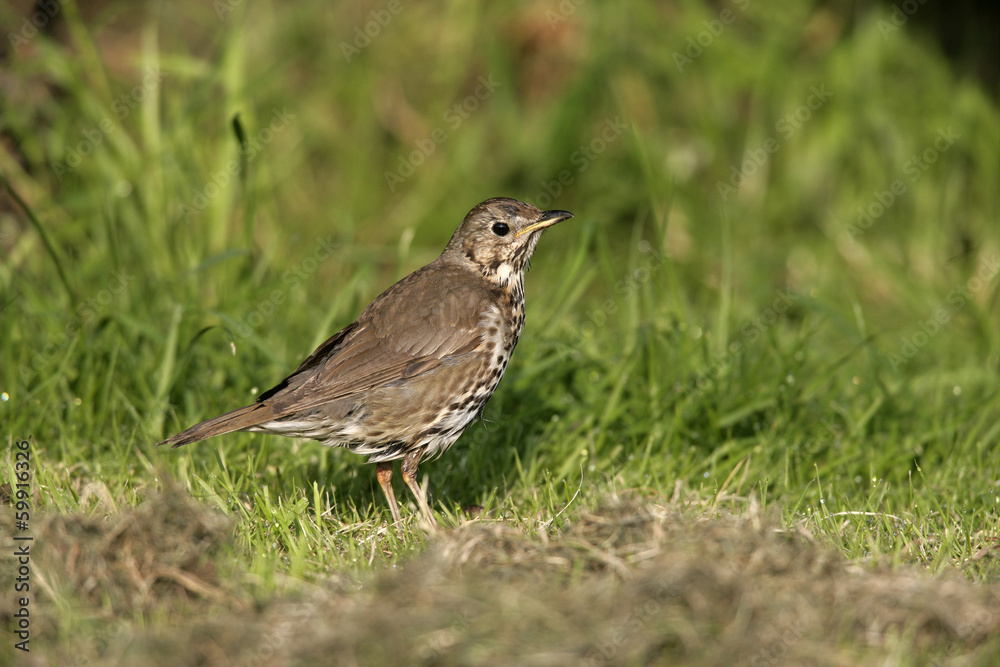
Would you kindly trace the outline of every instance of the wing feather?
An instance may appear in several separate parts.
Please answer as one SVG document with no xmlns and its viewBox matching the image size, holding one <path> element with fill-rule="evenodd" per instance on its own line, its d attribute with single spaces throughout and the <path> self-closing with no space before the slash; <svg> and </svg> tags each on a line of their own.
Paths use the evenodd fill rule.
<svg viewBox="0 0 1000 667">
<path fill-rule="evenodd" d="M 455 281 L 453 273 L 433 263 L 405 278 L 378 297 L 356 321 L 320 345 L 291 375 L 260 397 L 281 416 L 308 410 L 324 404 L 362 394 L 375 388 L 430 372 L 453 359 L 476 351 L 483 345 L 480 324 L 481 315 L 493 302 L 495 295 L 475 281 Z"/>
</svg>

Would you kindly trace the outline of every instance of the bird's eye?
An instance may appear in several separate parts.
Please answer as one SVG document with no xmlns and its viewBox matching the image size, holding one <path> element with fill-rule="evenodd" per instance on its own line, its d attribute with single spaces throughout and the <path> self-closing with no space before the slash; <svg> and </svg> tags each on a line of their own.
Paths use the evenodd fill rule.
<svg viewBox="0 0 1000 667">
<path fill-rule="evenodd" d="M 497 222 L 492 225 L 491 229 L 494 234 L 499 237 L 505 236 L 510 232 L 508 224 L 501 222 Z"/>
</svg>

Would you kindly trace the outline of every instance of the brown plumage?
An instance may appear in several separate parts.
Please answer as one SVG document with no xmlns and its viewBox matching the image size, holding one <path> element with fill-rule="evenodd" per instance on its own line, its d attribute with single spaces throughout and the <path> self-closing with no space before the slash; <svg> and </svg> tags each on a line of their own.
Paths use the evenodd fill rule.
<svg viewBox="0 0 1000 667">
<path fill-rule="evenodd" d="M 544 211 L 510 198 L 495 198 L 483 202 L 470 211 L 438 259 L 409 275 L 378 296 L 355 321 L 320 345 L 293 373 L 250 405 L 198 424 L 159 443 L 176 447 L 240 429 L 314 439 L 330 446 L 343 446 L 376 462 L 377 478 L 386 496 L 395 522 L 400 518 L 391 484 L 391 461 L 402 458 L 402 475 L 430 523 L 434 522 L 425 498 L 415 480 L 420 459 L 444 453 L 480 413 L 501 379 L 524 324 L 523 273 L 543 229 L 573 216 L 567 211 Z"/>
</svg>

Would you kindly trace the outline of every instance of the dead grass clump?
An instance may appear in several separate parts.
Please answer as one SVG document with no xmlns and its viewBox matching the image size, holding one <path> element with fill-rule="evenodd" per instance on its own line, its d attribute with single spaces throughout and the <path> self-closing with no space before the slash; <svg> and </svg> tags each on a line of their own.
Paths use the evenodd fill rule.
<svg viewBox="0 0 1000 667">
<path fill-rule="evenodd" d="M 208 518 L 184 497 L 171 499 L 164 495 L 109 523 L 52 519 L 46 526 L 46 539 L 66 557 L 62 588 L 78 588 L 85 599 L 96 603 L 101 577 L 107 577 L 109 596 L 142 609 L 170 609 L 169 596 L 196 603 L 143 631 L 132 625 L 95 653 L 92 662 L 213 665 L 374 664 L 438 665 L 465 664 L 556 665 L 650 664 L 851 665 L 862 663 L 930 664 L 993 664 L 1000 655 L 1000 585 L 975 585 L 956 576 L 930 576 L 920 571 L 851 564 L 830 548 L 785 529 L 752 506 L 739 515 L 720 513 L 696 515 L 638 497 L 613 497 L 596 509 L 581 511 L 563 532 L 532 532 L 503 523 L 475 522 L 432 536 L 429 551 L 399 567 L 378 572 L 373 583 L 354 591 L 328 585 L 306 586 L 298 597 L 272 599 L 259 605 L 215 604 L 213 591 L 227 590 L 210 563 L 229 534 L 224 520 Z M 62 647 L 55 653 L 60 661 L 78 655 Z"/>
<path fill-rule="evenodd" d="M 208 510 L 189 498 L 185 492 L 171 489 L 152 497 L 136 508 L 128 508 L 108 519 L 76 515 L 51 515 L 43 517 L 32 530 L 32 594 L 41 602 L 61 604 L 70 599 L 83 608 L 105 608 L 114 613 L 131 614 L 159 609 L 168 610 L 180 600 L 219 599 L 225 596 L 226 584 L 219 580 L 215 559 L 232 544 L 232 521 L 219 512 Z"/>
</svg>

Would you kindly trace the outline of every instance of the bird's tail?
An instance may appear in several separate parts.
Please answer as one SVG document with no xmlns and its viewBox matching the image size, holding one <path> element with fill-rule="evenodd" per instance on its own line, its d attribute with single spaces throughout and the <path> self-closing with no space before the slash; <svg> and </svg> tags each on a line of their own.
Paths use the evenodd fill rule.
<svg viewBox="0 0 1000 667">
<path fill-rule="evenodd" d="M 160 446 L 170 444 L 174 448 L 215 436 L 245 429 L 273 419 L 275 415 L 273 410 L 265 404 L 260 402 L 235 410 L 197 424 L 156 444 Z"/>
</svg>

